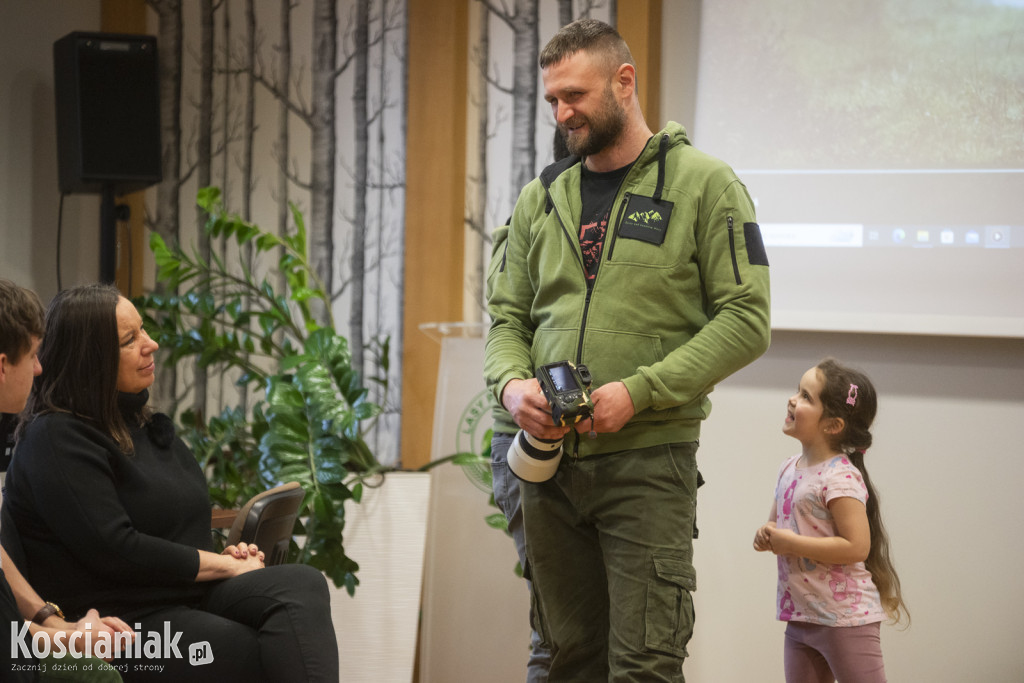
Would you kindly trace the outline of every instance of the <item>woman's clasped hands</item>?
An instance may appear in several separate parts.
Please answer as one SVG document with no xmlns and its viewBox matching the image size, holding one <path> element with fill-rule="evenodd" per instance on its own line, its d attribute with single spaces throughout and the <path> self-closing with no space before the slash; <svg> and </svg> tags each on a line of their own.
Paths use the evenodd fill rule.
<svg viewBox="0 0 1024 683">
<path fill-rule="evenodd" d="M 227 546 L 222 553 L 246 564 L 244 568 L 237 573 L 242 573 L 256 569 L 264 568 L 265 553 L 254 544 L 238 543 L 240 544 Z"/>
</svg>

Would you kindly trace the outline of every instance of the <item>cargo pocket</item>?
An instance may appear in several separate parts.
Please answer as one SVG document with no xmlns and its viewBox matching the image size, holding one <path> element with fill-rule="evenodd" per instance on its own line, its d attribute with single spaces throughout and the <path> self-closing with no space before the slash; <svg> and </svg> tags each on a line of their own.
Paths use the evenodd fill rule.
<svg viewBox="0 0 1024 683">
<path fill-rule="evenodd" d="M 650 650 L 666 653 L 680 657 L 687 657 L 686 646 L 691 637 L 694 623 L 694 611 L 691 593 L 696 589 L 695 572 L 691 564 L 678 556 L 654 555 L 653 560 L 654 568 L 649 580 L 645 618 L 645 647 Z"/>
</svg>

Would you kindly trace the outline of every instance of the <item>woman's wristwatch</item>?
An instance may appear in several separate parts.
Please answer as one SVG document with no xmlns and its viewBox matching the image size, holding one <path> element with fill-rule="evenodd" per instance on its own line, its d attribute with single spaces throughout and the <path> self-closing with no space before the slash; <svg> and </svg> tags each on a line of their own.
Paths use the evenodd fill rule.
<svg viewBox="0 0 1024 683">
<path fill-rule="evenodd" d="M 42 625 L 45 620 L 51 616 L 56 615 L 62 619 L 66 618 L 65 617 L 59 606 L 52 602 L 46 602 L 42 608 L 32 617 L 32 622 L 37 624 Z"/>
</svg>

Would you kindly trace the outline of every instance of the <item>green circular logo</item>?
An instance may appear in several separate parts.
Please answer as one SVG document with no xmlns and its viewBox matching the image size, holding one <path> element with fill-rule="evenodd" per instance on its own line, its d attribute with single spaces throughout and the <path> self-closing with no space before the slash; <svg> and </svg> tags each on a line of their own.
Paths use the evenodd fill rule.
<svg viewBox="0 0 1024 683">
<path fill-rule="evenodd" d="M 470 399 L 459 420 L 456 438 L 456 452 L 463 452 L 482 453 L 486 445 L 486 434 L 493 424 L 491 412 L 490 390 L 484 389 Z"/>
</svg>

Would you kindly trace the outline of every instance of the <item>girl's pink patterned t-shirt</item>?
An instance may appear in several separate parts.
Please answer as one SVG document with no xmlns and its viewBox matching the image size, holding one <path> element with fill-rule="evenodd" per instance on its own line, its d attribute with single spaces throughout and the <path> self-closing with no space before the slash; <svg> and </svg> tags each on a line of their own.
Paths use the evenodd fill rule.
<svg viewBox="0 0 1024 683">
<path fill-rule="evenodd" d="M 831 626 L 854 626 L 882 621 L 885 617 L 877 588 L 863 562 L 847 565 L 824 565 L 806 558 L 779 555 L 777 559 L 779 572 L 777 606 L 777 619 L 784 621 L 799 621 Z M 866 504 L 868 493 L 860 472 L 843 454 L 813 467 L 798 468 L 799 454 L 787 460 L 780 469 L 776 493 L 777 528 L 787 528 L 803 536 L 828 537 L 837 535 L 828 502 L 838 497 L 851 497 Z"/>
</svg>

